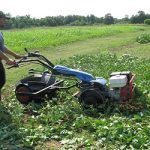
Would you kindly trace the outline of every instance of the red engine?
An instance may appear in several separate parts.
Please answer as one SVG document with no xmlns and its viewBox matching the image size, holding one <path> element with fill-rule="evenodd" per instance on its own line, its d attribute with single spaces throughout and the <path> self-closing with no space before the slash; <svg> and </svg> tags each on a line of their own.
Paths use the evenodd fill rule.
<svg viewBox="0 0 150 150">
<path fill-rule="evenodd" d="M 121 101 L 122 102 L 126 102 L 133 98 L 134 88 L 135 90 L 135 84 L 133 83 L 135 76 L 135 75 L 128 71 L 124 71 L 126 72 L 115 72 L 111 73 L 109 80 L 110 86 L 110 95 L 113 100 Z"/>
</svg>

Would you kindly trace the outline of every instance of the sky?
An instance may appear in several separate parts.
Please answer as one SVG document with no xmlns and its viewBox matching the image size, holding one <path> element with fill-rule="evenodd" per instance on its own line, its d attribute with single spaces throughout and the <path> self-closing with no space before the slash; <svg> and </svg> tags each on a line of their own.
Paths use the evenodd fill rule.
<svg viewBox="0 0 150 150">
<path fill-rule="evenodd" d="M 61 15 L 65 16 L 70 15 L 78 15 L 85 16 L 93 14 L 94 15 L 98 17 L 104 17 L 106 13 L 111 13 L 112 16 L 119 19 L 125 17 L 125 15 L 129 15 L 130 18 L 132 15 L 136 15 L 139 10 L 141 10 L 145 12 L 150 14 L 150 0 L 1 0 L 0 5 L 0 11 L 2 11 L 5 13 L 10 13 L 12 17 L 29 15 L 33 18 L 43 18 L 47 16 L 56 16 Z"/>
</svg>

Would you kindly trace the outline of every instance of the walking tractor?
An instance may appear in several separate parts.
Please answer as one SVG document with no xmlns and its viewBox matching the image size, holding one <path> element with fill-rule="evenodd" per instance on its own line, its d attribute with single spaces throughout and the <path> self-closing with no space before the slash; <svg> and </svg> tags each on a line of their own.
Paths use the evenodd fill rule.
<svg viewBox="0 0 150 150">
<path fill-rule="evenodd" d="M 33 69 L 29 69 L 30 75 L 22 79 L 18 82 L 16 86 L 15 93 L 16 97 L 21 104 L 27 104 L 32 101 L 39 102 L 47 98 L 52 100 L 55 95 L 56 97 L 56 91 L 64 89 L 69 89 L 73 87 L 76 87 L 80 90 L 73 95 L 78 99 L 81 104 L 88 106 L 92 106 L 96 107 L 108 101 L 115 101 L 123 103 L 128 101 L 133 98 L 133 95 L 135 87 L 136 86 L 134 82 L 135 75 L 129 71 L 117 72 L 112 72 L 110 75 L 109 82 L 102 77 L 95 77 L 89 73 L 59 65 L 55 66 L 52 62 L 42 55 L 37 52 L 29 52 L 26 48 L 27 56 L 21 59 L 14 65 L 8 68 L 17 67 L 21 64 L 30 63 L 34 63 L 42 65 L 47 70 L 42 72 L 38 72 Z M 76 81 L 71 85 L 66 85 L 64 81 L 67 79 Z"/>
</svg>

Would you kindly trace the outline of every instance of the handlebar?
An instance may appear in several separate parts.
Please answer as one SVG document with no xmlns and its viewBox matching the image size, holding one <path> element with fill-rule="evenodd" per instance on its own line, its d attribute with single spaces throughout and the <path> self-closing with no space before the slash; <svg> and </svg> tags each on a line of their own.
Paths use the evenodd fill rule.
<svg viewBox="0 0 150 150">
<path fill-rule="evenodd" d="M 25 50 L 27 53 L 28 54 L 24 56 L 24 57 L 17 61 L 16 62 L 15 64 L 7 68 L 8 69 L 10 69 L 14 67 L 19 67 L 19 64 L 22 63 L 30 62 L 34 62 L 38 63 L 51 70 L 53 70 L 54 64 L 45 57 L 38 52 L 40 51 L 30 52 L 25 48 Z M 31 58 L 32 57 L 35 59 L 29 59 L 27 58 Z"/>
<path fill-rule="evenodd" d="M 22 61 L 27 59 L 26 55 L 25 57 L 24 55 L 20 60 L 16 61 L 14 65 L 12 65 L 6 69 L 10 69 L 14 67 L 19 67 L 19 63 L 23 62 Z"/>
<path fill-rule="evenodd" d="M 26 56 L 29 57 L 37 57 L 41 56 L 39 53 L 39 51 L 31 52 L 28 51 L 27 48 L 24 49 L 28 55 Z"/>
</svg>

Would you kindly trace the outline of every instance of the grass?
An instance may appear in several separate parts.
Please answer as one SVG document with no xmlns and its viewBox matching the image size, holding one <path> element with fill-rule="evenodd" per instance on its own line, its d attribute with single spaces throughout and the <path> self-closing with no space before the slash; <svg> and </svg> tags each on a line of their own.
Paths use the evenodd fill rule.
<svg viewBox="0 0 150 150">
<path fill-rule="evenodd" d="M 44 28 L 36 28 L 20 30 L 13 30 L 5 32 L 4 32 L 7 44 L 10 48 L 20 52 L 21 51 L 26 47 L 32 49 L 48 48 L 61 45 L 83 40 L 90 38 L 101 37 L 114 35 L 119 33 L 134 32 L 141 30 L 145 30 L 146 27 L 140 26 L 119 25 L 117 26 L 108 26 L 100 27 L 102 26 L 76 27 L 64 27 Z"/>
<path fill-rule="evenodd" d="M 19 50 L 23 53 L 23 49 L 25 45 L 30 43 L 32 48 L 37 48 L 43 54 L 53 61 L 55 64 L 59 64 L 74 68 L 78 68 L 88 72 L 96 76 L 102 76 L 108 79 L 110 72 L 115 71 L 130 70 L 136 74 L 136 83 L 141 94 L 134 102 L 123 107 L 119 105 L 111 105 L 104 110 L 100 112 L 94 109 L 89 112 L 88 110 L 83 110 L 77 101 L 71 95 L 77 90 L 63 91 L 58 93 L 58 98 L 53 102 L 49 101 L 39 106 L 33 103 L 26 107 L 24 107 L 18 103 L 14 95 L 13 89 L 15 82 L 27 74 L 28 66 L 21 68 L 16 68 L 11 70 L 7 70 L 7 84 L 3 90 L 3 94 L 6 99 L 0 105 L 0 149 L 46 149 L 107 149 L 149 149 L 150 147 L 150 128 L 149 124 L 150 118 L 150 113 L 149 109 L 150 103 L 149 83 L 150 79 L 149 73 L 150 63 L 150 44 L 140 44 L 136 42 L 136 37 L 144 33 L 149 33 L 150 31 L 149 27 L 139 26 L 111 26 L 108 28 L 112 31 L 106 33 L 106 29 L 109 27 L 79 27 L 57 28 L 35 29 L 19 30 L 20 33 L 33 33 L 28 37 L 27 42 L 23 43 L 22 36 L 18 40 L 22 41 L 16 47 L 10 44 L 9 47 Z M 29 42 L 34 32 L 39 30 L 38 35 L 40 37 L 40 31 L 56 34 L 58 31 L 66 37 L 62 43 L 61 39 L 54 35 L 52 39 L 55 44 L 43 45 L 42 49 L 36 42 Z M 8 37 L 9 32 L 15 35 L 15 31 L 9 31 L 5 33 L 8 44 L 10 40 Z M 69 32 L 73 37 L 67 36 Z M 130 55 L 122 55 L 125 53 L 132 54 Z M 100 29 L 104 29 L 103 33 Z M 43 41 L 47 41 L 43 37 Z M 79 33 L 82 33 L 81 38 Z M 13 40 L 18 39 L 14 37 Z M 74 39 L 74 34 L 76 35 Z"/>
<path fill-rule="evenodd" d="M 53 63 L 57 63 L 56 61 L 60 59 L 65 59 L 74 55 L 81 54 L 81 55 L 86 54 L 90 54 L 105 53 L 109 52 L 117 54 L 117 55 L 130 54 L 134 55 L 134 56 L 150 58 L 150 54 L 149 53 L 150 49 L 149 44 L 140 44 L 136 42 L 136 37 L 141 34 L 150 32 L 149 28 L 146 26 L 147 27 L 139 26 L 135 26 L 135 30 L 133 26 L 119 26 L 119 29 L 129 28 L 128 30 L 122 31 L 124 33 L 117 33 L 114 35 L 109 35 L 101 37 L 97 37 L 89 38 L 84 40 L 78 41 L 71 43 L 55 46 L 55 47 L 51 45 L 49 47 L 43 48 L 45 47 L 37 49 L 41 52 L 41 53 L 49 58 Z M 28 65 L 27 67 L 9 70 L 7 70 L 8 82 L 10 86 L 10 84 L 15 84 L 18 78 L 21 78 L 27 74 L 26 68 L 27 69 L 28 69 Z M 105 28 L 103 29 L 108 28 L 108 27 L 96 27 L 96 29 Z M 29 31 L 33 34 L 35 32 L 31 32 L 34 29 L 29 29 Z M 23 48 L 21 49 L 21 53 L 26 53 L 24 52 L 23 52 Z M 114 26 L 116 30 L 118 26 Z M 79 27 L 82 29 L 83 28 L 88 29 L 84 27 Z M 51 28 L 49 29 L 50 28 L 46 29 L 51 31 Z M 64 28 L 68 30 L 70 29 L 70 28 Z M 72 29 L 72 27 L 71 31 L 76 29 L 74 28 Z M 87 28 L 91 29 L 91 26 Z M 132 29 L 133 32 L 129 31 Z M 24 33 L 22 30 L 20 32 Z M 113 28 L 113 26 L 110 27 L 111 28 Z M 55 29 L 53 30 L 57 30 L 57 28 Z M 34 46 L 34 41 L 33 44 Z"/>
</svg>

